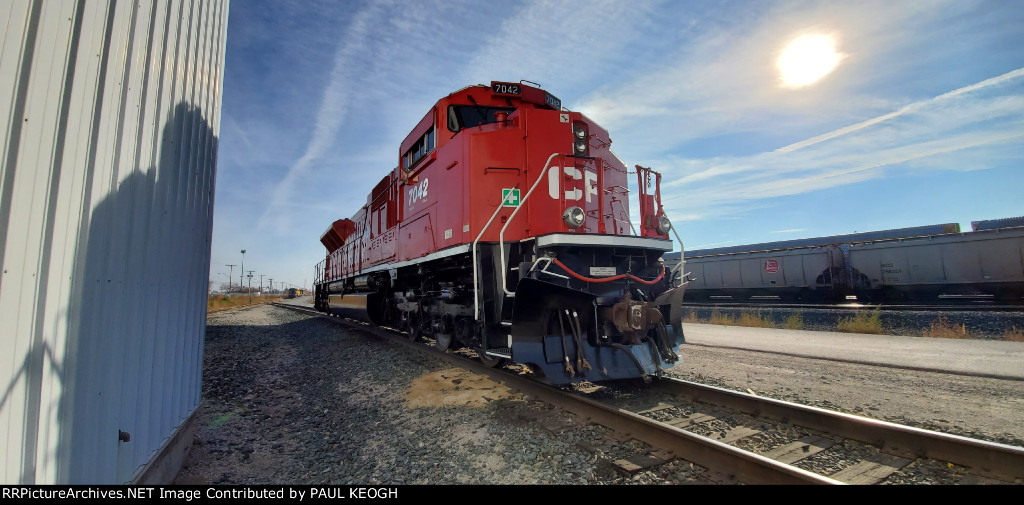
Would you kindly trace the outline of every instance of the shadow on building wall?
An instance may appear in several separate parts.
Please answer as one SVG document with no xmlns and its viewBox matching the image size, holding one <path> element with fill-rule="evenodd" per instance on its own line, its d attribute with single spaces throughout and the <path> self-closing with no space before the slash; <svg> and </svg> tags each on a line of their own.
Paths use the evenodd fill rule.
<svg viewBox="0 0 1024 505">
<path fill-rule="evenodd" d="M 57 402 L 56 420 L 61 432 L 52 456 L 65 463 L 58 466 L 57 482 L 88 483 L 120 483 L 129 481 L 197 407 L 200 399 L 203 337 L 211 239 L 217 139 L 199 108 L 179 102 L 152 151 L 157 153 L 156 165 L 141 169 L 153 160 L 138 159 L 148 139 L 119 137 L 114 152 L 138 157 L 133 165 L 115 158 L 113 166 L 132 166 L 135 171 L 122 179 L 91 166 L 87 167 L 86 195 L 109 186 L 106 196 L 82 216 L 71 284 L 66 353 L 62 373 L 63 393 L 58 397 L 43 395 L 46 401 Z M 33 352 L 40 360 L 51 351 L 42 348 Z M 47 422 L 46 405 L 42 405 L 41 422 Z M 26 446 L 25 456 L 38 452 Z M 135 149 L 125 149 L 129 142 L 136 142 Z"/>
</svg>

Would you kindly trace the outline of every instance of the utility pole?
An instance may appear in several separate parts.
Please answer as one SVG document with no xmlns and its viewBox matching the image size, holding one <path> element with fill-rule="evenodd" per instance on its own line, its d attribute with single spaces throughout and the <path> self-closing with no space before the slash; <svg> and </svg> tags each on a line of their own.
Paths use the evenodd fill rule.
<svg viewBox="0 0 1024 505">
<path fill-rule="evenodd" d="M 224 266 L 228 266 L 231 268 L 229 276 L 229 287 L 228 291 L 230 294 L 231 290 L 231 278 L 233 275 L 233 268 L 235 265 L 231 264 L 233 265 L 226 265 Z"/>
<path fill-rule="evenodd" d="M 271 278 L 269 278 L 270 287 L 270 291 L 273 293 L 273 279 Z"/>
<path fill-rule="evenodd" d="M 251 306 L 252 302 L 251 286 L 251 282 L 253 275 L 253 271 L 250 270 L 248 276 L 249 281 L 248 285 L 249 297 L 249 303 Z"/>
<path fill-rule="evenodd" d="M 264 274 L 261 274 L 260 277 L 260 288 L 259 290 L 261 294 L 262 297 L 263 293 L 263 280 Z"/>
<path fill-rule="evenodd" d="M 244 278 L 243 280 L 245 270 L 244 269 L 244 256 L 247 250 L 243 249 L 241 251 L 242 257 L 242 261 L 240 275 L 240 289 L 243 283 L 244 285 Z"/>
</svg>

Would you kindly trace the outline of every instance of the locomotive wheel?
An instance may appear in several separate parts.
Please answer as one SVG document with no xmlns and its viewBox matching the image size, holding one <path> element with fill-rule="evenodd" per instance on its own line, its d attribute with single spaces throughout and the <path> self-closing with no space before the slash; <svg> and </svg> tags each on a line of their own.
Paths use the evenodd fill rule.
<svg viewBox="0 0 1024 505">
<path fill-rule="evenodd" d="M 408 338 L 411 342 L 417 342 L 422 334 L 419 314 L 416 312 L 409 312 L 407 316 L 407 325 L 406 329 Z"/>
<path fill-rule="evenodd" d="M 486 355 L 482 350 L 476 350 L 480 360 L 485 367 L 489 368 L 493 368 L 497 367 L 505 362 L 504 358 Z"/>
</svg>

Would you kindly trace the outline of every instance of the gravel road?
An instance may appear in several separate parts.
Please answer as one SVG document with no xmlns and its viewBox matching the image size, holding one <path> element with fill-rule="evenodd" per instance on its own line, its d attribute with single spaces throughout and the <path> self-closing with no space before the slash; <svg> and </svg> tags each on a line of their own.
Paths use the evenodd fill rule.
<svg viewBox="0 0 1024 505">
<path fill-rule="evenodd" d="M 651 450 L 638 441 L 616 442 L 603 427 L 579 423 L 572 414 L 528 399 L 492 381 L 435 361 L 430 356 L 394 347 L 373 336 L 270 305 L 210 314 L 205 348 L 203 402 L 198 412 L 196 440 L 176 484 L 528 484 L 701 483 L 700 469 L 680 460 L 626 477 L 615 472 L 612 461 Z M 695 347 L 685 349 L 684 364 L 675 369 L 678 377 L 898 422 L 1024 446 L 1024 384 L 1016 382 L 828 362 L 737 350 Z"/>
</svg>

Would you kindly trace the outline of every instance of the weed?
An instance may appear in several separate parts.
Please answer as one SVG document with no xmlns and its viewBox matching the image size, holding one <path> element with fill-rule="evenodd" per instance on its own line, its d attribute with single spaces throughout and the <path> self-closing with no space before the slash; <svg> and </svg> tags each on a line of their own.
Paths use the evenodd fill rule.
<svg viewBox="0 0 1024 505">
<path fill-rule="evenodd" d="M 250 305 L 250 297 L 246 295 L 239 295 L 235 296 L 213 296 L 208 298 L 208 311 L 212 311 L 241 306 L 246 305 Z M 253 305 L 281 300 L 283 296 L 254 296 L 251 297 Z"/>
<path fill-rule="evenodd" d="M 1002 340 L 1007 341 L 1020 342 L 1024 342 L 1024 331 L 1020 330 L 1015 326 L 1010 329 L 1005 331 L 1002 337 Z"/>
<path fill-rule="evenodd" d="M 710 318 L 710 324 L 727 325 L 733 325 L 733 319 L 731 315 L 725 314 L 720 313 L 717 308 L 713 309 Z"/>
<path fill-rule="evenodd" d="M 775 328 L 775 325 L 771 318 L 762 315 L 760 311 L 752 312 L 743 310 L 735 324 L 739 326 L 767 328 Z"/>
<path fill-rule="evenodd" d="M 697 315 L 696 311 L 687 311 L 686 315 L 683 319 L 683 323 L 700 323 L 700 320 Z"/>
<path fill-rule="evenodd" d="M 796 330 L 800 330 L 804 329 L 804 324 L 802 314 L 798 311 L 789 315 L 784 321 L 783 326 L 785 329 Z"/>
<path fill-rule="evenodd" d="M 852 317 L 841 317 L 837 323 L 837 331 L 841 332 L 873 334 L 881 334 L 882 330 L 880 322 L 880 311 L 876 309 L 869 313 L 863 312 L 859 313 Z"/>
<path fill-rule="evenodd" d="M 949 323 L 945 316 L 939 315 L 936 321 L 932 322 L 928 330 L 924 332 L 923 336 L 927 337 L 936 338 L 968 339 L 972 337 L 967 331 L 964 324 L 957 325 Z"/>
</svg>

